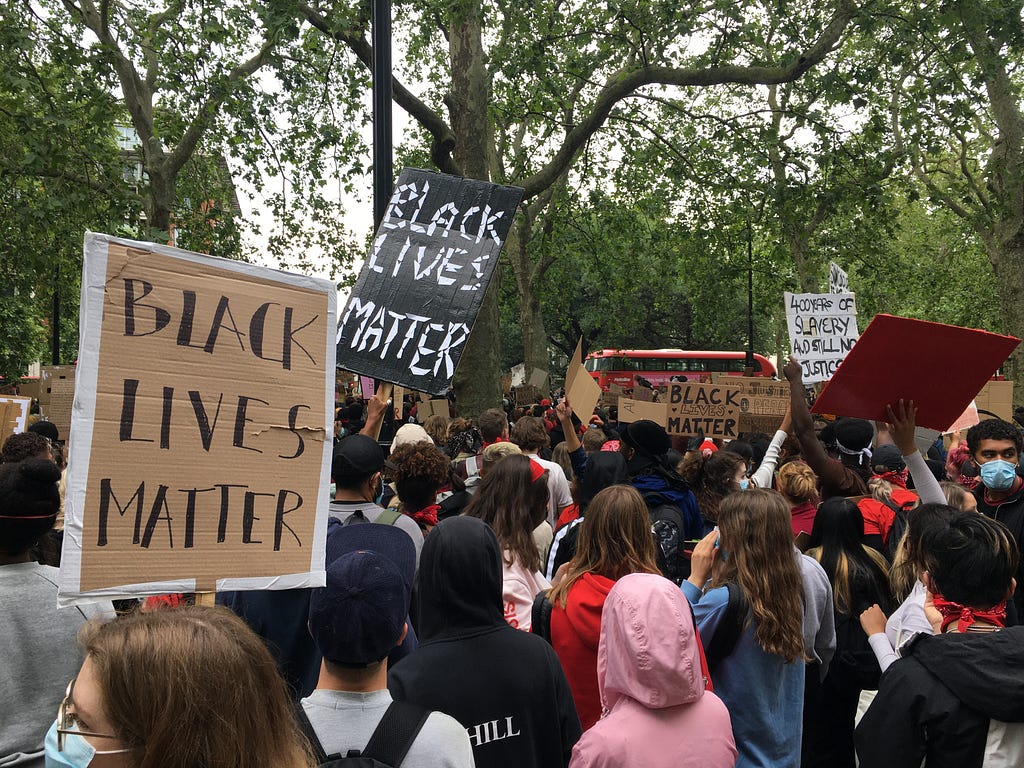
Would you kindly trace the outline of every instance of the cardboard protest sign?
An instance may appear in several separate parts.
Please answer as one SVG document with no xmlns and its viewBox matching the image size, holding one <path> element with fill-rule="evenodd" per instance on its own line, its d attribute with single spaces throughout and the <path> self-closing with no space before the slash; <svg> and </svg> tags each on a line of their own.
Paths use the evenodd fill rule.
<svg viewBox="0 0 1024 768">
<path fill-rule="evenodd" d="M 526 383 L 526 378 L 525 363 L 520 363 L 512 367 L 511 372 L 511 377 L 510 382 L 511 386 L 520 386 Z"/>
<path fill-rule="evenodd" d="M 336 290 L 333 283 L 162 246 L 87 233 L 82 283 L 80 364 L 77 371 L 66 501 L 66 528 L 59 589 L 60 601 L 129 595 L 233 589 L 281 589 L 322 585 L 333 423 Z"/>
<path fill-rule="evenodd" d="M 514 401 L 516 405 L 530 405 L 539 403 L 540 399 L 540 394 L 538 389 L 534 386 L 528 384 L 513 388 Z"/>
<path fill-rule="evenodd" d="M 582 360 L 582 340 L 581 338 L 569 362 L 565 378 L 565 391 L 574 412 L 583 424 L 588 423 L 591 416 L 602 395 L 601 387 L 593 377 L 584 368 Z"/>
<path fill-rule="evenodd" d="M 815 402 L 811 412 L 849 416 L 886 421 L 885 407 L 902 399 L 915 402 L 917 409 L 917 425 L 937 430 L 945 430 L 962 414 L 968 404 L 1019 343 L 1019 339 L 983 331 L 881 314 L 875 317 Z M 951 351 L 970 350 L 969 364 L 950 366 Z"/>
<path fill-rule="evenodd" d="M 988 412 L 984 414 L 978 414 L 984 418 L 992 418 L 991 414 L 1006 421 L 1012 421 L 1013 415 L 1013 381 L 988 381 L 976 395 L 976 402 L 978 410 Z"/>
<path fill-rule="evenodd" d="M 829 292 L 833 294 L 844 294 L 850 292 L 849 281 L 848 275 L 839 265 L 834 262 L 830 262 Z"/>
<path fill-rule="evenodd" d="M 954 423 L 944 430 L 942 430 L 942 434 L 947 434 L 966 430 L 980 422 L 980 418 L 976 401 L 972 400 L 964 411 L 957 419 Z"/>
<path fill-rule="evenodd" d="M 714 374 L 713 379 L 714 383 L 739 387 L 740 417 L 740 431 L 773 433 L 780 427 L 790 402 L 790 389 L 787 381 L 778 381 L 761 377 L 742 377 L 725 374 Z"/>
<path fill-rule="evenodd" d="M 668 407 L 666 403 L 657 403 L 634 400 L 619 396 L 618 403 L 618 422 L 623 423 L 630 423 L 642 420 L 651 420 L 666 428 L 668 421 Z"/>
<path fill-rule="evenodd" d="M 0 447 L 13 434 L 19 434 L 25 431 L 28 425 L 28 418 L 31 402 L 30 398 L 11 396 L 0 396 Z"/>
<path fill-rule="evenodd" d="M 807 384 L 828 380 L 856 342 L 858 337 L 855 296 L 851 294 L 794 294 L 785 292 L 786 313 L 792 352 L 800 361 L 803 369 L 803 382 Z"/>
<path fill-rule="evenodd" d="M 739 388 L 728 384 L 708 384 L 693 382 L 673 382 L 669 384 L 667 430 L 670 434 L 697 435 L 699 431 L 710 438 L 734 439 L 738 438 L 740 411 Z"/>
<path fill-rule="evenodd" d="M 548 372 L 541 369 L 534 368 L 531 371 L 527 384 L 538 389 L 542 388 L 548 377 Z"/>
<path fill-rule="evenodd" d="M 407 168 L 401 174 L 338 327 L 337 363 L 346 369 L 440 396 L 446 392 L 474 323 L 522 194 L 522 189 Z"/>
<path fill-rule="evenodd" d="M 417 407 L 416 419 L 421 424 L 425 423 L 428 418 L 434 415 L 438 415 L 450 417 L 450 407 L 447 399 L 434 399 L 420 402 Z"/>
</svg>

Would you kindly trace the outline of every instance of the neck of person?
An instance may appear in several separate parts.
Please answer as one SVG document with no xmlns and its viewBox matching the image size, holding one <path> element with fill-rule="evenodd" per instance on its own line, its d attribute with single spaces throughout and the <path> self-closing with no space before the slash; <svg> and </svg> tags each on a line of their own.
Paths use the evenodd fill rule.
<svg viewBox="0 0 1024 768">
<path fill-rule="evenodd" d="M 361 668 L 350 668 L 322 660 L 320 672 L 316 688 L 320 689 L 360 693 L 367 693 L 386 689 L 388 664 L 387 657 L 380 662 Z"/>
<path fill-rule="evenodd" d="M 373 486 L 368 482 L 357 488 L 353 489 L 337 487 L 335 492 L 334 501 L 360 503 L 374 502 Z"/>
<path fill-rule="evenodd" d="M 1020 476 L 1015 476 L 1010 488 L 1004 491 L 994 491 L 986 487 L 984 491 L 985 500 L 998 502 L 1010 496 L 1018 491 L 1024 481 Z"/>
</svg>

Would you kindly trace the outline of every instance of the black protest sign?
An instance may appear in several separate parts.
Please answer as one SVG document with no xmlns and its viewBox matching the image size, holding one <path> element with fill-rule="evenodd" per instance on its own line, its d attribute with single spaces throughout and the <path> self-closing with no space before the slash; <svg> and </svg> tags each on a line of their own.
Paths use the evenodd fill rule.
<svg viewBox="0 0 1024 768">
<path fill-rule="evenodd" d="M 522 194 L 523 189 L 414 169 L 403 169 L 371 248 L 338 326 L 337 364 L 344 369 L 436 395 L 443 394 L 449 386 L 474 323 Z"/>
</svg>

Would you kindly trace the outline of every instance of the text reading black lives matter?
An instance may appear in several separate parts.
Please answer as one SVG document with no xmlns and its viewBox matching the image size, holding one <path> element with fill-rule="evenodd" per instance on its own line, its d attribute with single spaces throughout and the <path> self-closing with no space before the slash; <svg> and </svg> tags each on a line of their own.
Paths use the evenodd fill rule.
<svg viewBox="0 0 1024 768">
<path fill-rule="evenodd" d="M 209 297 L 210 306 L 198 306 L 195 290 L 168 290 L 140 278 L 124 278 L 123 333 L 124 338 L 152 337 L 173 345 L 178 350 L 196 350 L 212 357 L 224 345 L 237 346 L 257 360 L 289 373 L 297 354 L 318 365 L 313 355 L 321 347 L 313 326 L 320 315 L 303 308 L 264 302 L 249 315 L 240 315 L 237 306 L 233 311 L 230 296 Z M 223 392 L 192 389 L 183 392 L 170 386 L 159 386 L 141 376 L 124 378 L 120 397 L 119 442 L 124 443 L 151 443 L 166 451 L 181 450 L 183 441 L 197 437 L 208 458 L 234 449 L 261 454 L 266 453 L 247 436 L 247 427 L 257 421 L 284 425 L 294 439 L 293 450 L 274 456 L 274 461 L 296 460 L 307 452 L 300 421 L 302 412 L 312 410 L 308 403 L 271 403 L 274 387 L 254 380 L 248 382 L 255 392 L 226 399 Z M 261 545 L 260 521 L 272 511 L 274 552 L 280 550 L 285 530 L 302 546 L 300 538 L 284 518 L 303 507 L 303 495 L 292 488 L 258 492 L 245 483 L 211 483 L 209 487 L 175 488 L 143 478 L 129 489 L 114 489 L 111 478 L 104 477 L 99 480 L 97 547 L 108 546 L 108 525 L 112 512 L 122 518 L 134 508 L 133 544 L 148 549 L 158 534 L 161 547 L 175 549 L 174 519 L 181 519 L 181 548 L 194 548 L 197 508 L 218 508 L 217 543 L 225 543 L 230 522 L 240 511 L 242 544 Z M 179 408 L 190 412 L 196 435 L 173 435 L 172 416 Z M 201 326 L 199 316 L 213 317 Z M 159 417 L 150 412 L 159 407 Z M 166 524 L 166 542 L 162 529 Z"/>
<path fill-rule="evenodd" d="M 347 370 L 436 395 L 445 394 L 474 323 L 523 190 L 414 169 L 403 170 L 338 327 L 337 365 Z"/>
</svg>

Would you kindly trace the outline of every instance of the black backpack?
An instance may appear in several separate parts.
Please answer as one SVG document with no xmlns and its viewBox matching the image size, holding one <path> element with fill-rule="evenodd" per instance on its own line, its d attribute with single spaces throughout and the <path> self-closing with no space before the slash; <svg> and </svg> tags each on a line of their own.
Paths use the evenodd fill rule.
<svg viewBox="0 0 1024 768">
<path fill-rule="evenodd" d="M 548 590 L 544 590 L 536 595 L 531 612 L 531 633 L 540 636 L 550 644 L 552 643 L 550 630 L 551 622 L 551 617 L 553 606 L 548 597 Z"/>
<path fill-rule="evenodd" d="M 431 711 L 410 702 L 392 701 L 363 750 L 351 750 L 344 756 L 338 753 L 327 756 L 300 702 L 296 706 L 296 717 L 313 750 L 319 768 L 399 768 Z"/>
<path fill-rule="evenodd" d="M 893 562 L 908 525 L 907 513 L 913 506 L 914 502 L 908 502 L 902 506 L 891 500 L 881 502 L 894 511 L 894 519 L 887 539 L 884 545 L 882 553 L 889 563 Z"/>
<path fill-rule="evenodd" d="M 682 510 L 661 493 L 649 492 L 642 495 L 648 510 L 656 545 L 657 563 L 664 576 L 679 585 L 690 575 L 690 561 L 683 553 L 685 542 L 685 522 Z"/>
</svg>

